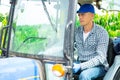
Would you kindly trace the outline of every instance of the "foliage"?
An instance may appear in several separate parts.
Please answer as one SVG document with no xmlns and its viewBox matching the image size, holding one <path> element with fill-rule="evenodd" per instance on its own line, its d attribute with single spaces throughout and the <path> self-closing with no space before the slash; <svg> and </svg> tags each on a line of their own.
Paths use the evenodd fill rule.
<svg viewBox="0 0 120 80">
<path fill-rule="evenodd" d="M 3 27 L 7 25 L 8 18 L 8 14 L 4 14 L 0 13 L 0 23 L 3 23 L 0 25 L 0 29 Z"/>
<path fill-rule="evenodd" d="M 96 21 L 94 22 L 104 27 L 108 32 L 110 37 L 120 37 L 120 12 L 109 12 L 108 11 L 104 12 L 105 14 L 104 15 L 100 15 L 96 14 L 95 17 L 94 21 Z"/>
<path fill-rule="evenodd" d="M 15 48 L 23 42 L 24 42 L 25 39 L 31 37 L 35 36 L 36 38 L 38 35 L 38 34 L 37 30 L 33 27 L 31 26 L 25 25 L 23 26 L 17 26 L 16 30 L 15 28 L 14 42 L 14 46 L 17 46 Z M 18 38 L 18 36 L 19 36 L 19 37 Z M 32 42 L 32 41 L 31 40 L 31 42 Z"/>
<path fill-rule="evenodd" d="M 8 18 L 8 14 L 7 13 L 5 14 L 0 13 L 0 34 L 1 36 L 1 29 L 6 26 L 8 21 L 7 22 Z M 3 31 L 2 35 L 3 34 L 1 39 L 0 40 L 0 45 L 1 43 L 0 47 L 1 49 L 1 45 L 2 46 L 4 42 L 3 43 L 4 39 L 4 35 L 5 31 Z M 0 54 L 1 56 L 2 52 L 0 49 Z"/>
<path fill-rule="evenodd" d="M 4 16 L 1 12 L 0 14 L 0 22 L 2 22 L 5 17 Z"/>
<path fill-rule="evenodd" d="M 76 20 L 75 27 L 79 27 L 80 25 L 80 23 L 78 17 L 76 15 Z"/>
<path fill-rule="evenodd" d="M 40 51 L 38 50 L 43 50 L 44 48 L 45 42 L 46 44 L 46 39 L 44 38 L 40 38 L 39 35 L 39 30 L 37 30 L 39 26 L 35 25 L 30 25 L 32 26 L 27 25 L 23 25 L 21 26 L 17 26 L 15 29 L 15 34 L 13 40 L 14 41 L 12 45 L 12 49 L 15 51 L 16 51 L 20 52 L 18 51 L 25 53 L 37 53 Z M 34 46 L 36 47 L 33 47 Z"/>
</svg>

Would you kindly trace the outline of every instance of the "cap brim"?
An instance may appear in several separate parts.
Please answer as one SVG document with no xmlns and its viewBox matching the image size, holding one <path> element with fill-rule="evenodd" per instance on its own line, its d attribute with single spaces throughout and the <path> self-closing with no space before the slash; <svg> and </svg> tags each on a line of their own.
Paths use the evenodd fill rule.
<svg viewBox="0 0 120 80">
<path fill-rule="evenodd" d="M 77 11 L 77 13 L 87 13 L 84 11 Z"/>
</svg>

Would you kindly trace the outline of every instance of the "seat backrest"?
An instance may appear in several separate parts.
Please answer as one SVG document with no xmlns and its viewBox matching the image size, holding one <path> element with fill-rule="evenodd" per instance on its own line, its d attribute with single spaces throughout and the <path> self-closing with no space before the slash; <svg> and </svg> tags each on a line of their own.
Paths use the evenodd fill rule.
<svg viewBox="0 0 120 80">
<path fill-rule="evenodd" d="M 112 64 L 113 64 L 115 56 L 114 46 L 113 41 L 110 37 L 109 40 L 107 55 L 107 59 L 110 67 Z"/>
<path fill-rule="evenodd" d="M 120 54 L 120 37 L 118 37 L 113 40 L 115 53 L 118 55 Z"/>
</svg>

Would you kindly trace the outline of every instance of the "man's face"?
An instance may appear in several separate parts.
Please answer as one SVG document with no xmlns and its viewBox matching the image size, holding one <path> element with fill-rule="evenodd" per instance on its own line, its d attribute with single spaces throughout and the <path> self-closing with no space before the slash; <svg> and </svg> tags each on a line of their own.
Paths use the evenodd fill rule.
<svg viewBox="0 0 120 80">
<path fill-rule="evenodd" d="M 85 26 L 89 24 L 93 19 L 94 18 L 94 14 L 93 14 L 89 12 L 85 13 L 78 13 L 79 19 L 81 26 Z"/>
</svg>

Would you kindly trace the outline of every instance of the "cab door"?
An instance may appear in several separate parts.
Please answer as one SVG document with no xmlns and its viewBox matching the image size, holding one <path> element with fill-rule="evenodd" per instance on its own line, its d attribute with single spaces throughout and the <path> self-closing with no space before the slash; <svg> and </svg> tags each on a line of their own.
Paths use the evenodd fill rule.
<svg viewBox="0 0 120 80">
<path fill-rule="evenodd" d="M 72 78 L 72 73 L 71 68 L 68 69 L 66 75 L 62 77 L 56 77 L 52 72 L 52 66 L 57 63 L 62 64 L 65 66 L 72 66 L 73 51 L 74 27 L 75 17 L 77 0 L 17 0 L 16 4 L 15 5 L 14 16 L 9 17 L 12 18 L 13 18 L 13 22 L 10 24 L 12 25 L 11 30 L 11 35 L 8 35 L 10 39 L 11 40 L 8 39 L 10 43 L 8 51 L 7 50 L 8 57 L 11 56 L 16 56 L 35 59 L 39 60 L 42 64 L 43 65 L 40 65 L 45 73 L 45 80 L 71 80 Z"/>
</svg>

